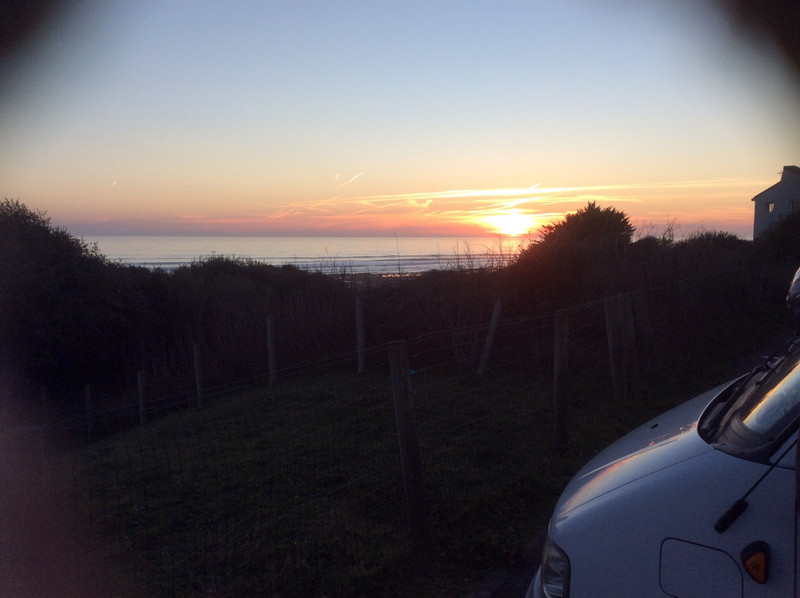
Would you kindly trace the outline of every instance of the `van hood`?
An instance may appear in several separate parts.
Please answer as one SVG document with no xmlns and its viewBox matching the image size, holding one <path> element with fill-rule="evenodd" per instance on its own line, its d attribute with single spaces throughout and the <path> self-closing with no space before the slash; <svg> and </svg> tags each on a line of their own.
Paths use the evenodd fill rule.
<svg viewBox="0 0 800 598">
<path fill-rule="evenodd" d="M 697 423 L 704 410 L 718 394 L 729 385 L 725 384 L 701 395 L 647 422 L 611 445 L 592 459 L 572 478 L 555 509 L 556 519 L 567 516 L 573 510 L 599 497 L 640 479 L 677 464 L 714 450 L 697 433 Z"/>
</svg>

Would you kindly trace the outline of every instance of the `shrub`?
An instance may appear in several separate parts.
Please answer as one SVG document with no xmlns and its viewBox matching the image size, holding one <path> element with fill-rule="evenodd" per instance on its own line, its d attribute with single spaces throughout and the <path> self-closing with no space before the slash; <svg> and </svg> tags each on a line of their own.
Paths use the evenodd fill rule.
<svg viewBox="0 0 800 598">
<path fill-rule="evenodd" d="M 52 227 L 45 213 L 30 210 L 18 201 L 6 199 L 0 204 L 0 284 L 0 334 L 4 340 L 2 360 L 5 366 L 25 377 L 30 376 L 40 381 L 65 380 L 84 375 L 87 362 L 98 357 L 87 340 L 98 332 L 97 290 L 103 288 L 102 276 L 105 260 L 94 247 L 72 236 L 65 229 Z"/>
</svg>

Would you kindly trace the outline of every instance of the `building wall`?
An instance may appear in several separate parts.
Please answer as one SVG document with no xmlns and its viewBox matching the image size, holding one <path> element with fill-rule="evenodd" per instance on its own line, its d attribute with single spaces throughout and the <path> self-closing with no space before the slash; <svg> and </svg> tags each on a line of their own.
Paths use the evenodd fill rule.
<svg viewBox="0 0 800 598">
<path fill-rule="evenodd" d="M 785 166 L 780 181 L 753 198 L 754 206 L 754 238 L 758 237 L 779 220 L 793 211 L 800 210 L 800 169 L 796 166 Z"/>
</svg>

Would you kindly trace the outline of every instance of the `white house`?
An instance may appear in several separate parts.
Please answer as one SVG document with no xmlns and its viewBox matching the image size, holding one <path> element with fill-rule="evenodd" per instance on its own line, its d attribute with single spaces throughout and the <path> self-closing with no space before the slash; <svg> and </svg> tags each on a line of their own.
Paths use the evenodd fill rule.
<svg viewBox="0 0 800 598">
<path fill-rule="evenodd" d="M 784 166 L 780 181 L 752 198 L 754 204 L 754 238 L 758 237 L 777 221 L 792 212 L 800 210 L 800 166 Z"/>
</svg>

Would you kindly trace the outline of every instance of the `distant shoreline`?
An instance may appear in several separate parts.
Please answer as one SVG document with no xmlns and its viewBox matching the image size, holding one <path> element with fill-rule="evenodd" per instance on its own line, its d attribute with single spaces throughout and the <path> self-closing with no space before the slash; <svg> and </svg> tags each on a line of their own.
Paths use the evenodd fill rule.
<svg viewBox="0 0 800 598">
<path fill-rule="evenodd" d="M 396 276 L 425 272 L 430 270 L 471 269 L 506 263 L 517 254 L 521 240 L 515 239 L 506 241 L 491 238 L 461 239 L 454 237 L 273 237 L 167 236 L 97 236 L 82 238 L 87 243 L 96 244 L 100 253 L 113 262 L 153 269 L 161 268 L 170 270 L 208 258 L 216 257 L 239 258 L 276 266 L 290 265 L 305 269 L 336 274 L 343 272 Z"/>
</svg>

